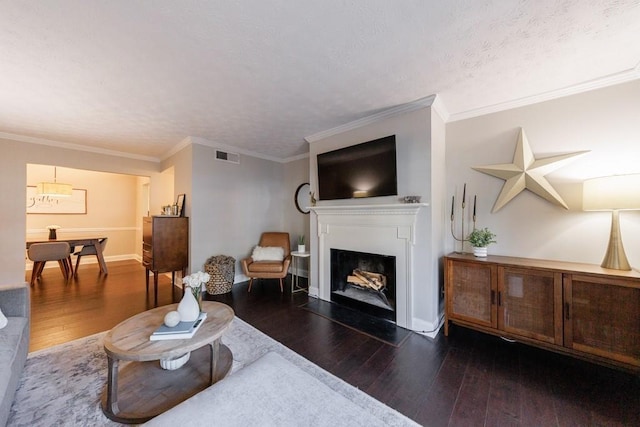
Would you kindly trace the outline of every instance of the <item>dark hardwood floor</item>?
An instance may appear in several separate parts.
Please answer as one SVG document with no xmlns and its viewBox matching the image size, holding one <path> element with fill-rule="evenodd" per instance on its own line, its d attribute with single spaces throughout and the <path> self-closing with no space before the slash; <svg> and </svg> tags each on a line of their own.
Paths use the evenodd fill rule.
<svg viewBox="0 0 640 427">
<path fill-rule="evenodd" d="M 564 356 L 514 343 L 454 326 L 446 339 L 441 333 L 434 340 L 412 333 L 399 348 L 389 345 L 300 308 L 309 299 L 305 293 L 280 293 L 276 280 L 255 282 L 251 293 L 247 293 L 247 283 L 236 284 L 231 294 L 206 297 L 230 304 L 240 318 L 332 373 L 423 425 L 442 426 L 508 425 L 521 426 L 640 426 L 640 377 Z M 135 261 L 109 262 L 109 276 L 100 276 L 96 264 L 81 266 L 78 278 L 64 285 L 59 269 L 46 269 L 42 279 L 32 289 L 32 351 L 108 329 L 128 317 L 154 306 L 152 293 L 145 294 L 144 269 Z M 172 291 L 169 278 L 160 277 L 159 305 L 172 303 Z M 180 299 L 180 291 L 175 291 L 175 298 Z"/>
</svg>

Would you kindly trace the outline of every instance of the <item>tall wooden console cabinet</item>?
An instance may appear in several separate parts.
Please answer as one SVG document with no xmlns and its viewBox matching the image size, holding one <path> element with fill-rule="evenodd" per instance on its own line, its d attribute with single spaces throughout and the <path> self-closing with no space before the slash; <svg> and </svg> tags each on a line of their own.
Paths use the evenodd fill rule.
<svg viewBox="0 0 640 427">
<path fill-rule="evenodd" d="M 154 273 L 154 300 L 157 305 L 157 293 L 158 273 L 172 272 L 172 287 L 175 280 L 175 271 L 181 271 L 183 277 L 188 266 L 189 256 L 189 219 L 185 217 L 161 216 L 143 217 L 143 258 L 142 262 L 146 269 L 146 287 L 148 293 L 149 283 L 149 270 Z"/>
<path fill-rule="evenodd" d="M 499 336 L 600 363 L 640 372 L 640 273 L 636 271 L 624 271 L 605 269 L 594 265 L 498 256 L 478 258 L 470 254 L 451 254 L 445 257 L 445 335 L 449 334 L 449 322 Z"/>
</svg>

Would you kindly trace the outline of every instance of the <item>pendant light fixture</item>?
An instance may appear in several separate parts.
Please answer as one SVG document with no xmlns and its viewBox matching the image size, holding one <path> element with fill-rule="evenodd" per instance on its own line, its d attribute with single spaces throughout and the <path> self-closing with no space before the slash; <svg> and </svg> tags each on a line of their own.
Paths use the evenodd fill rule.
<svg viewBox="0 0 640 427">
<path fill-rule="evenodd" d="M 60 197 L 71 197 L 72 193 L 72 184 L 58 183 L 57 180 L 57 169 L 54 165 L 54 182 L 41 182 L 37 184 L 36 189 L 36 193 L 41 196 Z"/>
</svg>

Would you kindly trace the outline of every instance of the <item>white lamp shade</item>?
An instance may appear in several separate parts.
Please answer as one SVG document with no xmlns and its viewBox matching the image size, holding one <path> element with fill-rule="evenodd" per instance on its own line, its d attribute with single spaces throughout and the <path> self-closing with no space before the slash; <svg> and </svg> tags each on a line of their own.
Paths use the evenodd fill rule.
<svg viewBox="0 0 640 427">
<path fill-rule="evenodd" d="M 586 180 L 583 184 L 583 210 L 588 211 L 613 210 L 636 210 L 640 209 L 640 174 L 632 174 L 630 175 L 621 175 L 602 177 Z"/>
<path fill-rule="evenodd" d="M 39 182 L 36 187 L 36 193 L 39 195 L 49 196 L 56 197 L 68 197 L 72 196 L 72 185 L 68 184 L 53 182 Z"/>
</svg>

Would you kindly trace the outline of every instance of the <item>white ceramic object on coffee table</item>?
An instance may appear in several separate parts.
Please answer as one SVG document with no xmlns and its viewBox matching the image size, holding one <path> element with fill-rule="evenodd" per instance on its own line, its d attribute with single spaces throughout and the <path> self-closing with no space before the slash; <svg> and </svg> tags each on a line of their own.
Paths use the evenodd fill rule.
<svg viewBox="0 0 640 427">
<path fill-rule="evenodd" d="M 164 359 L 160 359 L 160 365 L 163 369 L 168 370 L 174 370 L 178 369 L 183 366 L 187 363 L 190 357 L 190 352 L 176 358 Z"/>
</svg>

